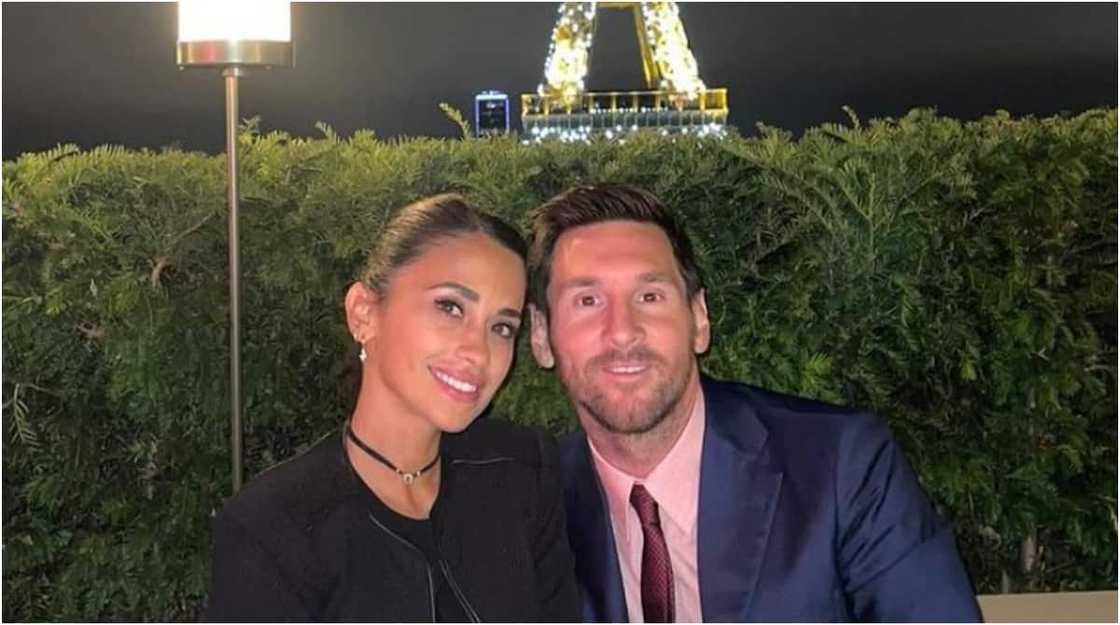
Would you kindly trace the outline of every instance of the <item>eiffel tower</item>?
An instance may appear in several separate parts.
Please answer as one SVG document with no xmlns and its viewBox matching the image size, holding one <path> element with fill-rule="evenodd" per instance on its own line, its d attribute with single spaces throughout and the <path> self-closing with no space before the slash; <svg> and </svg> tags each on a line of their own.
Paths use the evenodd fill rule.
<svg viewBox="0 0 1120 625">
<path fill-rule="evenodd" d="M 564 141 L 586 141 L 595 135 L 617 140 L 642 128 L 652 128 L 663 134 L 724 135 L 728 110 L 726 88 L 708 88 L 700 78 L 695 59 L 689 47 L 676 2 L 563 2 L 559 8 L 559 16 L 553 31 L 542 82 L 535 93 L 521 95 L 521 116 L 524 135 L 527 142 L 555 138 Z M 598 9 L 628 9 L 632 11 L 646 86 L 644 91 L 588 92 L 585 88 Z"/>
</svg>

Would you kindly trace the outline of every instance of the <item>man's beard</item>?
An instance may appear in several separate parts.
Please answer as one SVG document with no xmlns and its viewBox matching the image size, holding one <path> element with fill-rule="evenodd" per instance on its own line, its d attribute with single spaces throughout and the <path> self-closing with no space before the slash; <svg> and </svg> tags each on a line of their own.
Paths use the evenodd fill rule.
<svg viewBox="0 0 1120 625">
<path fill-rule="evenodd" d="M 669 417 L 680 404 L 694 365 L 689 355 L 686 365 L 675 369 L 665 358 L 645 347 L 639 347 L 624 353 L 613 349 L 589 360 L 580 372 L 571 372 L 560 363 L 561 380 L 573 402 L 584 409 L 603 429 L 614 434 L 631 435 L 641 435 L 653 431 Z M 612 402 L 606 390 L 592 382 L 595 373 L 600 372 L 613 362 L 640 363 L 650 367 L 650 371 L 657 375 L 644 383 L 637 393 L 621 401 Z"/>
</svg>

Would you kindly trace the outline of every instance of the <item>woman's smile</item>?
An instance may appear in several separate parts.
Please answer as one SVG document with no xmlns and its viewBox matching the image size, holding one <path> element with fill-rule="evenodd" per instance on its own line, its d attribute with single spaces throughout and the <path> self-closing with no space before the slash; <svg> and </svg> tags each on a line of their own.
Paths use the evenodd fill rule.
<svg viewBox="0 0 1120 625">
<path fill-rule="evenodd" d="M 480 395 L 479 390 L 481 384 L 466 380 L 462 374 L 458 376 L 453 375 L 445 370 L 429 366 L 429 370 L 435 379 L 440 383 L 440 387 L 453 399 L 464 402 L 473 402 L 477 401 Z"/>
</svg>

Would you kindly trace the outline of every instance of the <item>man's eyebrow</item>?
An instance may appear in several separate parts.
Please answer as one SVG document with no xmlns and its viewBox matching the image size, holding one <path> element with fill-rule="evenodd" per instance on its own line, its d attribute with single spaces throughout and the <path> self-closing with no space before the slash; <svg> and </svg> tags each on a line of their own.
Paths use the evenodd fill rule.
<svg viewBox="0 0 1120 625">
<path fill-rule="evenodd" d="M 557 291 L 563 291 L 574 288 L 580 288 L 597 285 L 600 281 L 590 276 L 583 276 L 568 279 L 556 285 Z"/>
<path fill-rule="evenodd" d="M 600 283 L 599 279 L 589 276 L 581 276 L 568 279 L 556 285 L 557 292 L 562 292 L 569 289 L 594 286 Z M 638 281 L 642 283 L 662 283 L 671 285 L 675 284 L 672 274 L 664 272 L 655 271 L 639 274 Z"/>
<path fill-rule="evenodd" d="M 647 283 L 674 283 L 672 276 L 663 272 L 649 272 L 639 275 L 639 281 Z"/>
<path fill-rule="evenodd" d="M 433 285 L 428 288 L 429 291 L 444 288 L 454 290 L 466 299 L 472 302 L 478 302 L 480 298 L 479 294 L 472 289 L 456 282 L 444 282 Z M 516 309 L 507 307 L 497 311 L 497 315 L 516 319 L 520 319 L 522 315 L 521 311 Z"/>
</svg>

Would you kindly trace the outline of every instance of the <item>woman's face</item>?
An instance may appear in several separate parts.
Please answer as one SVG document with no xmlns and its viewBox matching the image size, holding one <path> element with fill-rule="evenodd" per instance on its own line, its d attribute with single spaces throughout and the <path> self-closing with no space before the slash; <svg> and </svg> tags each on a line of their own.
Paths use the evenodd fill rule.
<svg viewBox="0 0 1120 625">
<path fill-rule="evenodd" d="M 438 240 L 426 252 L 390 275 L 386 293 L 374 296 L 374 304 L 369 307 L 371 338 L 366 340 L 367 357 L 362 382 L 377 390 L 377 413 L 424 420 L 443 432 L 457 432 L 466 428 L 487 406 L 510 370 L 526 289 L 525 267 L 521 257 L 484 234 L 471 234 Z"/>
</svg>

